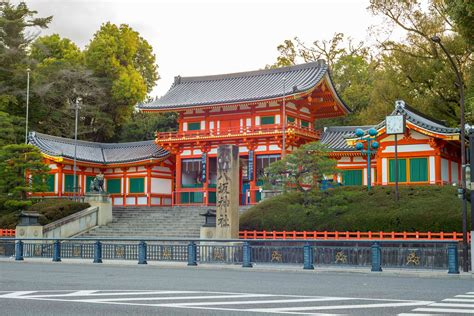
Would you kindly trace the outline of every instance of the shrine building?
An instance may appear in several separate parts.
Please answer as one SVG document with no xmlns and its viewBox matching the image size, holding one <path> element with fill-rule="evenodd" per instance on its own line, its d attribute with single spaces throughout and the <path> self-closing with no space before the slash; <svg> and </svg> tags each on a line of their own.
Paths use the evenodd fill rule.
<svg viewBox="0 0 474 316">
<path fill-rule="evenodd" d="M 355 149 L 356 137 L 354 133 L 356 128 L 376 128 L 380 148 L 372 157 L 372 185 L 392 185 L 394 176 L 394 148 L 393 135 L 386 135 L 384 121 L 375 126 L 335 126 L 319 131 L 314 128 L 314 122 L 320 119 L 344 116 L 351 112 L 337 94 L 326 64 L 321 61 L 294 66 L 230 74 L 196 77 L 177 77 L 168 92 L 163 97 L 139 107 L 142 112 L 178 112 L 178 130 L 174 132 L 157 132 L 155 140 L 126 143 L 99 143 L 77 141 L 77 187 L 82 195 L 89 190 L 92 179 L 101 171 L 105 176 L 105 189 L 111 196 L 113 205 L 120 206 L 216 205 L 217 148 L 224 143 L 239 146 L 240 166 L 239 178 L 240 188 L 240 204 L 256 204 L 261 198 L 264 170 L 270 164 L 305 143 L 320 140 L 330 148 L 330 156 L 337 160 L 338 173 L 327 177 L 344 185 L 367 185 L 367 158 Z M 402 184 L 439 184 L 458 183 L 460 176 L 459 130 L 451 128 L 416 111 L 402 102 L 398 102 L 393 113 L 406 117 L 406 133 L 399 136 L 398 146 L 399 158 L 399 179 Z M 32 132 L 29 136 L 29 142 L 39 148 L 51 170 L 48 182 L 48 192 L 34 194 L 41 196 L 63 196 L 73 194 L 73 181 L 74 140 Z M 285 143 L 285 152 L 281 151 Z"/>
</svg>

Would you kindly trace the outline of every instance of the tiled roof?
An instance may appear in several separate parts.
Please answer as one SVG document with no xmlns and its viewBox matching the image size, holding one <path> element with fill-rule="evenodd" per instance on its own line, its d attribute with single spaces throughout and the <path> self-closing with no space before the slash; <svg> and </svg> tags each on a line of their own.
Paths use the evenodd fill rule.
<svg viewBox="0 0 474 316">
<path fill-rule="evenodd" d="M 330 149 L 334 151 L 355 151 L 355 147 L 348 145 L 346 139 L 350 137 L 354 136 L 355 129 L 360 128 L 367 130 L 374 126 L 333 126 L 331 127 L 325 127 L 321 139 L 321 143 L 326 145 Z"/>
<path fill-rule="evenodd" d="M 376 125 L 358 126 L 338 126 L 326 127 L 323 132 L 321 139 L 321 143 L 326 144 L 331 149 L 335 151 L 355 151 L 355 147 L 351 146 L 347 144 L 347 139 L 356 137 L 355 132 L 356 128 L 361 128 L 362 130 L 367 131 L 371 128 L 378 130 L 385 127 L 385 120 Z M 419 112 L 408 105 L 403 101 L 396 101 L 395 110 L 389 115 L 404 115 L 407 122 L 409 122 L 423 129 L 440 134 L 450 135 L 451 134 L 458 134 L 461 130 L 458 128 L 450 128 L 444 125 L 444 123 L 429 117 Z"/>
<path fill-rule="evenodd" d="M 99 143 L 77 140 L 77 160 L 81 161 L 105 164 L 123 163 L 139 161 L 155 158 L 163 158 L 170 153 L 156 145 L 153 140 L 136 142 L 120 143 Z M 72 139 L 53 136 L 30 131 L 29 136 L 29 143 L 37 147 L 45 154 L 72 159 L 74 158 L 74 140 Z"/>
<path fill-rule="evenodd" d="M 439 121 L 419 112 L 408 105 L 402 100 L 398 100 L 396 103 L 395 108 L 391 115 L 405 115 L 406 120 L 419 127 L 436 133 L 443 134 L 455 134 L 460 132 L 460 128 L 450 128 L 446 126 L 443 122 Z M 379 127 L 385 126 L 385 120 L 376 126 Z"/>
<path fill-rule="evenodd" d="M 175 77 L 175 81 L 169 90 L 165 95 L 158 99 L 149 103 L 140 105 L 140 109 L 144 110 L 155 109 L 172 109 L 219 104 L 229 104 L 254 101 L 289 96 L 306 91 L 314 86 L 321 81 L 327 73 L 330 80 L 328 72 L 328 67 L 322 59 L 320 61 L 293 66 L 274 69 L 267 69 L 255 71 L 198 77 Z M 283 85 L 285 77 L 285 93 Z"/>
</svg>

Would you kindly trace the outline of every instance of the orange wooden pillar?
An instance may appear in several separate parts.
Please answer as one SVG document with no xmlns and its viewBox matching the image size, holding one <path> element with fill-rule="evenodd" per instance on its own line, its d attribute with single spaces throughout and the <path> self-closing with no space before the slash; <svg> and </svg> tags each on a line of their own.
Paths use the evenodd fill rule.
<svg viewBox="0 0 474 316">
<path fill-rule="evenodd" d="M 122 168 L 123 174 L 123 178 L 122 178 L 123 183 L 122 190 L 123 204 L 124 208 L 126 206 L 127 192 L 127 182 L 128 182 L 127 178 L 127 174 L 128 168 Z"/>
<path fill-rule="evenodd" d="M 147 167 L 146 165 L 147 175 L 147 206 L 150 207 L 151 205 L 151 180 L 152 180 L 151 176 L 152 166 L 148 165 Z"/>
<path fill-rule="evenodd" d="M 441 178 L 441 157 L 438 152 L 438 154 L 435 157 L 435 184 L 443 184 L 443 182 Z"/>
<path fill-rule="evenodd" d="M 65 167 L 61 164 L 59 164 L 57 165 L 58 171 L 58 195 L 60 198 L 63 194 L 63 167 Z"/>
</svg>

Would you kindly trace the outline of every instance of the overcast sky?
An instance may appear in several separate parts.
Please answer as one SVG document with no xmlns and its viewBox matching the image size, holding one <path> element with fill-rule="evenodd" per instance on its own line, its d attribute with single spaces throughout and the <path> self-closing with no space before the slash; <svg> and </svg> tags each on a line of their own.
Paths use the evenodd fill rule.
<svg viewBox="0 0 474 316">
<path fill-rule="evenodd" d="M 306 42 L 331 39 L 334 33 L 341 32 L 357 40 L 372 41 L 368 36 L 367 28 L 382 21 L 372 16 L 366 9 L 370 0 L 221 0 L 207 1 L 175 0 L 136 1 L 86 0 L 26 0 L 28 5 L 39 12 L 40 16 L 54 15 L 50 28 L 42 31 L 41 35 L 56 33 L 63 37 L 70 38 L 82 48 L 86 46 L 101 24 L 108 21 L 118 24 L 127 23 L 152 45 L 157 58 L 160 78 L 151 96 L 163 95 L 168 90 L 176 75 L 186 76 L 207 75 L 261 69 L 267 64 L 274 63 L 278 54 L 276 47 L 285 40 L 297 36 Z"/>
</svg>

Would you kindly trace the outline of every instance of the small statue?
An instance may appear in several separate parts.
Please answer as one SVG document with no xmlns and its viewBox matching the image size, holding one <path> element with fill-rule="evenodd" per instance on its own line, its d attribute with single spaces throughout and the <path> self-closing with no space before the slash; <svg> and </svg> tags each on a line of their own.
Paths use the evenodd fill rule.
<svg viewBox="0 0 474 316">
<path fill-rule="evenodd" d="M 105 192 L 104 187 L 104 180 L 105 176 L 104 176 L 101 171 L 91 182 L 90 187 L 90 191 L 93 192 Z"/>
</svg>

